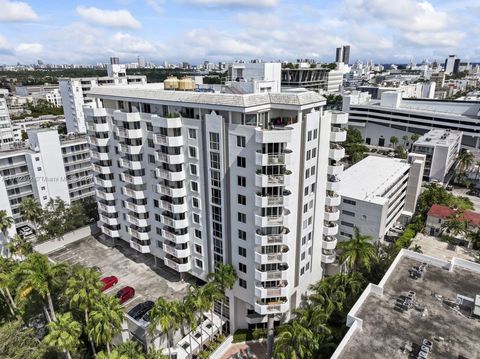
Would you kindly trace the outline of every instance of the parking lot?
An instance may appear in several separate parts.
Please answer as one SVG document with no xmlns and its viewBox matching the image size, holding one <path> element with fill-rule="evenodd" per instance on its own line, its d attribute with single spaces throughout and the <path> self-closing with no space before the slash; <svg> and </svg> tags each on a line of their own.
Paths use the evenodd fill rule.
<svg viewBox="0 0 480 359">
<path fill-rule="evenodd" d="M 468 190 L 464 188 L 454 188 L 452 192 L 454 195 L 458 196 L 462 196 L 466 197 L 470 199 L 474 205 L 474 211 L 479 212 L 480 212 L 480 198 L 476 196 L 467 195 Z"/>
<path fill-rule="evenodd" d="M 104 292 L 112 295 L 125 286 L 132 286 L 135 290 L 135 296 L 123 304 L 127 311 L 145 300 L 155 301 L 159 296 L 169 300 L 180 299 L 186 294 L 188 283 L 181 280 L 178 274 L 166 267 L 155 266 L 153 256 L 141 254 L 130 248 L 125 244 L 118 243 L 114 248 L 101 243 L 95 238 L 90 236 L 48 255 L 53 261 L 84 265 L 88 267 L 98 267 L 102 277 L 114 275 L 119 279 L 118 284 Z"/>
</svg>

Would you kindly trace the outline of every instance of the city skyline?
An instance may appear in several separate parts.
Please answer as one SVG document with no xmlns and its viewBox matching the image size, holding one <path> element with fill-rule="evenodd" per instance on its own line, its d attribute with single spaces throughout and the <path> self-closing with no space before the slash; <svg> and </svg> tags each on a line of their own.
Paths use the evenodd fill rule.
<svg viewBox="0 0 480 359">
<path fill-rule="evenodd" d="M 184 0 L 172 1 L 150 0 L 113 0 L 101 2 L 85 1 L 52 2 L 0 0 L 0 64 L 33 63 L 40 59 L 46 63 L 92 63 L 103 62 L 110 56 L 120 56 L 122 62 L 136 61 L 138 55 L 153 63 L 186 61 L 198 63 L 204 60 L 229 62 L 237 59 L 292 60 L 299 58 L 311 58 L 326 62 L 335 61 L 335 47 L 351 44 L 351 61 L 372 59 L 379 63 L 406 63 L 413 59 L 418 63 L 424 58 L 442 60 L 450 54 L 456 54 L 463 60 L 477 62 L 480 58 L 480 45 L 474 41 L 480 35 L 480 28 L 474 21 L 480 14 L 480 7 L 476 1 L 424 1 L 406 0 L 396 4 L 381 0 L 345 0 L 341 2 L 323 1 L 320 6 L 314 1 L 299 2 L 276 0 L 240 1 L 236 0 Z"/>
</svg>

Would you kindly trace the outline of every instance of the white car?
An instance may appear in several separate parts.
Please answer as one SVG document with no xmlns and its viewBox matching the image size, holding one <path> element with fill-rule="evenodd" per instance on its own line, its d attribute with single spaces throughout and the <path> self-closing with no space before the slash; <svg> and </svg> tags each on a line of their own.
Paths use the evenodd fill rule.
<svg viewBox="0 0 480 359">
<path fill-rule="evenodd" d="M 33 235 L 33 232 L 31 228 L 27 226 L 25 226 L 19 229 L 20 236 L 21 234 L 24 238 L 25 237 Z"/>
</svg>

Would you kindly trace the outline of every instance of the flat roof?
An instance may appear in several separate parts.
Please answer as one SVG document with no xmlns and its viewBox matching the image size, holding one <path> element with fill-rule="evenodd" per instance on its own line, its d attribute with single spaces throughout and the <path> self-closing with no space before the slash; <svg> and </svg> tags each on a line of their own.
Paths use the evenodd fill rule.
<svg viewBox="0 0 480 359">
<path fill-rule="evenodd" d="M 265 93 L 243 94 L 209 93 L 201 92 L 161 90 L 147 85 L 129 86 L 120 86 L 95 87 L 88 91 L 88 96 L 93 97 L 101 97 L 134 98 L 140 100 L 149 100 L 163 102 L 173 102 L 189 104 L 198 104 L 215 105 L 244 108 L 269 104 L 290 105 L 296 106 L 307 105 L 325 102 L 325 98 L 317 93 L 312 91 L 308 91 L 299 93 Z"/>
<path fill-rule="evenodd" d="M 332 357 L 344 359 L 401 358 L 416 358 L 424 339 L 433 341 L 433 348 L 429 357 L 434 358 L 477 358 L 480 354 L 480 348 L 478 344 L 480 328 L 480 320 L 472 316 L 473 305 L 468 301 L 458 309 L 454 306 L 458 295 L 474 299 L 480 292 L 480 280 L 479 265 L 471 262 L 453 259 L 451 263 L 408 251 L 400 252 L 398 263 L 392 265 L 393 270 L 383 284 L 383 279 L 379 287 L 383 285 L 383 294 L 368 293 L 354 315 L 361 323 L 361 327 L 354 330 L 349 340 L 345 336 L 343 350 Z M 409 270 L 420 265 L 424 262 L 429 263 L 425 273 L 421 279 L 410 278 Z M 409 291 L 415 291 L 414 307 L 408 310 L 400 309 L 398 304 L 403 302 Z"/>
<path fill-rule="evenodd" d="M 340 180 L 340 189 L 338 192 L 343 196 L 371 202 L 377 202 L 384 194 L 387 189 L 397 181 L 410 166 L 407 161 L 402 159 L 374 156 L 370 155 L 347 169 L 338 176 Z"/>
<path fill-rule="evenodd" d="M 445 145 L 449 146 L 457 142 L 461 139 L 462 135 L 461 131 L 448 130 L 442 129 L 433 129 L 418 138 L 414 145 L 426 146 Z"/>
</svg>

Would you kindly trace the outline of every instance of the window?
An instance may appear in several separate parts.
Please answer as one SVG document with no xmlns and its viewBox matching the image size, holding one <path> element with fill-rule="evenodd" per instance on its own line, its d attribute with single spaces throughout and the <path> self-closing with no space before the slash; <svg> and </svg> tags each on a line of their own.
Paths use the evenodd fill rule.
<svg viewBox="0 0 480 359">
<path fill-rule="evenodd" d="M 240 147 L 244 147 L 242 148 L 246 147 L 246 137 L 244 136 L 237 136 L 237 146 Z"/>
<path fill-rule="evenodd" d="M 246 178 L 242 176 L 237 176 L 237 182 L 238 186 L 245 187 L 246 187 Z"/>
<path fill-rule="evenodd" d="M 243 279 L 240 278 L 239 281 L 239 286 L 246 289 L 247 287 L 247 282 Z"/>
<path fill-rule="evenodd" d="M 197 166 L 194 164 L 190 164 L 190 171 L 191 175 L 197 176 Z"/>
<path fill-rule="evenodd" d="M 149 163 L 153 163 L 151 164 L 155 163 L 155 156 L 150 154 L 149 153 L 148 158 Z"/>
<path fill-rule="evenodd" d="M 210 132 L 209 134 L 210 142 L 210 149 L 213 150 L 217 150 L 217 152 L 220 148 L 220 144 L 219 143 L 220 139 L 219 138 L 219 134 L 214 132 Z"/>
<path fill-rule="evenodd" d="M 194 233 L 196 238 L 202 239 L 200 238 L 202 238 L 202 234 L 200 230 L 196 229 L 195 229 Z"/>
<path fill-rule="evenodd" d="M 354 226 L 355 225 L 349 222 L 341 221 L 341 225 L 348 227 L 349 227 L 353 228 Z"/>
<path fill-rule="evenodd" d="M 317 148 L 313 148 L 312 151 L 312 158 L 315 158 L 316 156 Z"/>
<path fill-rule="evenodd" d="M 197 158 L 197 155 L 196 148 L 192 146 L 189 146 L 189 156 L 192 158 Z"/>
<path fill-rule="evenodd" d="M 345 215 L 355 217 L 355 213 L 350 211 L 342 210 L 342 214 Z"/>
<path fill-rule="evenodd" d="M 199 202 L 198 198 L 195 198 L 195 196 L 192 200 L 192 206 L 195 208 L 199 208 Z"/>
<path fill-rule="evenodd" d="M 306 253 L 305 252 L 305 251 L 301 253 L 301 260 L 305 260 Z"/>
<path fill-rule="evenodd" d="M 238 230 L 238 238 L 242 240 L 246 240 L 246 232 L 242 230 Z"/>
<path fill-rule="evenodd" d="M 201 246 L 197 244 L 195 244 L 194 249 L 196 253 L 201 254 L 202 254 L 202 246 Z"/>
<path fill-rule="evenodd" d="M 318 134 L 318 130 L 316 129 L 314 129 L 313 134 L 313 139 L 316 139 Z"/>
<path fill-rule="evenodd" d="M 243 257 L 246 257 L 247 255 L 246 248 L 242 247 L 239 246 L 238 250 L 238 254 Z"/>
<path fill-rule="evenodd" d="M 193 216 L 193 222 L 198 224 L 199 222 L 200 224 L 200 216 L 198 214 L 194 213 Z"/>
<path fill-rule="evenodd" d="M 246 166 L 246 158 L 244 157 L 237 156 L 237 165 L 238 167 L 245 168 Z"/>
<path fill-rule="evenodd" d="M 304 204 L 303 211 L 303 213 L 306 213 L 308 210 L 308 204 Z"/>
<path fill-rule="evenodd" d="M 246 223 L 246 214 L 241 212 L 238 212 L 237 217 L 238 221 L 242 223 Z"/>
<path fill-rule="evenodd" d="M 311 150 L 308 150 L 306 155 L 306 159 L 307 161 L 311 159 Z"/>
<path fill-rule="evenodd" d="M 311 168 L 311 175 L 314 176 L 315 174 L 316 168 L 317 167 L 313 166 Z"/>
<path fill-rule="evenodd" d="M 312 183 L 311 186 L 311 191 L 310 189 L 311 193 L 313 193 L 315 192 L 315 183 Z"/>
<path fill-rule="evenodd" d="M 304 192 L 304 196 L 307 196 L 309 191 L 309 187 L 307 187 L 309 186 L 305 187 Z"/>
<path fill-rule="evenodd" d="M 190 139 L 195 139 L 197 138 L 197 134 L 195 129 L 188 129 L 188 135 Z"/>
<path fill-rule="evenodd" d="M 347 199 L 343 199 L 343 203 L 348 204 L 355 206 L 356 205 L 356 201 L 351 200 Z"/>
<path fill-rule="evenodd" d="M 201 259 L 196 259 L 195 261 L 195 265 L 199 268 L 203 269 L 203 261 L 199 260 Z"/>
<path fill-rule="evenodd" d="M 219 153 L 211 152 L 210 155 L 210 167 L 216 169 L 220 169 L 220 155 Z"/>
<path fill-rule="evenodd" d="M 310 175 L 310 169 L 306 169 L 305 174 L 305 179 L 307 179 Z"/>
<path fill-rule="evenodd" d="M 238 194 L 240 195 L 237 195 L 237 200 L 238 204 L 245 205 L 246 205 L 246 196 L 242 195 Z"/>
<path fill-rule="evenodd" d="M 308 141 L 311 141 L 312 137 L 312 131 L 308 131 Z"/>
<path fill-rule="evenodd" d="M 192 180 L 191 185 L 191 190 L 195 192 L 198 192 L 198 184 L 197 182 L 193 182 Z"/>
<path fill-rule="evenodd" d="M 152 123 L 148 122 L 147 121 L 146 126 L 147 131 L 153 131 L 153 127 Z M 151 105 L 148 104 L 144 104 L 149 106 Z M 149 110 L 148 112 L 150 112 Z"/>
<path fill-rule="evenodd" d="M 239 263 L 239 271 L 245 273 L 247 273 L 247 266 L 245 264 L 241 263 Z"/>
</svg>

